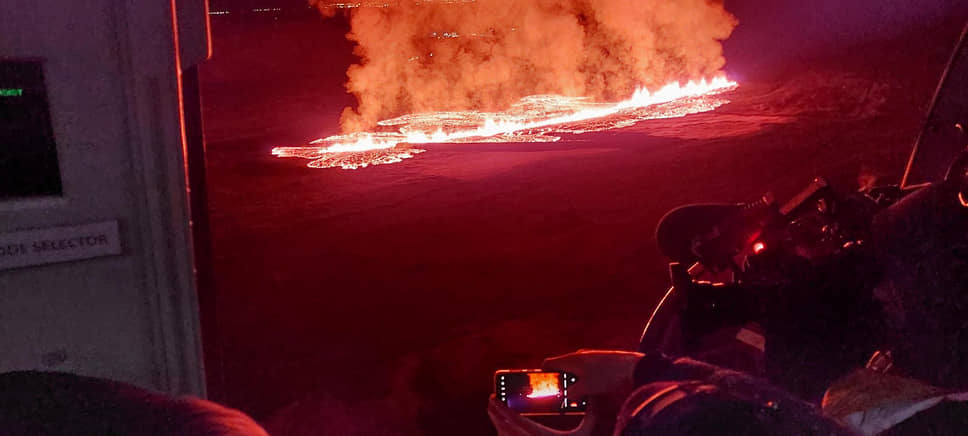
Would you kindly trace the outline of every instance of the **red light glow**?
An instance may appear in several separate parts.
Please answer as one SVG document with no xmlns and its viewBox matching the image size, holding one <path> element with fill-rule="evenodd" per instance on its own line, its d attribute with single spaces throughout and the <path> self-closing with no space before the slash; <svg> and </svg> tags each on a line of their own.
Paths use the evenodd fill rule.
<svg viewBox="0 0 968 436">
<path fill-rule="evenodd" d="M 753 249 L 754 254 L 759 254 L 766 249 L 766 245 L 762 241 L 758 241 L 753 244 L 752 250 Z"/>
</svg>

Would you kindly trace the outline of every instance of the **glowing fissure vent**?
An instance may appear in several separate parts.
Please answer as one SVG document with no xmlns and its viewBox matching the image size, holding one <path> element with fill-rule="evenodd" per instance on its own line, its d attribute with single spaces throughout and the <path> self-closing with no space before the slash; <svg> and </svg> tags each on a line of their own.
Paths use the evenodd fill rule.
<svg viewBox="0 0 968 436">
<path fill-rule="evenodd" d="M 559 375 L 556 373 L 529 373 L 528 375 L 531 392 L 526 396 L 529 398 L 545 398 L 559 395 Z"/>
<path fill-rule="evenodd" d="M 691 81 L 683 85 L 677 82 L 665 86 L 654 92 L 643 88 L 636 91 L 629 99 L 616 103 L 598 103 L 582 97 L 568 97 L 553 95 L 541 95 L 525 97 L 505 112 L 457 111 L 413 114 L 382 121 L 377 124 L 383 131 L 358 132 L 321 138 L 300 147 L 277 147 L 272 150 L 273 155 L 281 157 L 296 157 L 310 159 L 309 167 L 353 169 L 375 165 L 399 162 L 425 151 L 413 145 L 437 143 L 488 142 L 557 142 L 562 134 L 579 134 L 627 127 L 648 119 L 681 117 L 690 114 L 711 111 L 729 102 L 721 94 L 736 88 L 739 84 L 721 76 L 711 80 Z"/>
</svg>

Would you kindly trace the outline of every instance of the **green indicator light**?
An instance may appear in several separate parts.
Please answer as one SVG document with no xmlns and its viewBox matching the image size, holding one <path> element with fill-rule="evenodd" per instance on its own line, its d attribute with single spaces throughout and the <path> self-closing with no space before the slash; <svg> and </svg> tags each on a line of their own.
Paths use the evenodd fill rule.
<svg viewBox="0 0 968 436">
<path fill-rule="evenodd" d="M 23 95 L 23 88 L 0 88 L 0 97 L 19 97 Z"/>
</svg>

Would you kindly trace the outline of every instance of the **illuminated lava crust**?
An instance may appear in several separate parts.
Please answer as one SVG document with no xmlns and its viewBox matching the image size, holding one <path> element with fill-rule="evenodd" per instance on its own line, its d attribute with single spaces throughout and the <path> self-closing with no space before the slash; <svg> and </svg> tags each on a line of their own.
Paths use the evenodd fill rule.
<svg viewBox="0 0 968 436">
<path fill-rule="evenodd" d="M 276 156 L 310 159 L 309 167 L 354 169 L 375 165 L 399 162 L 425 151 L 413 145 L 435 143 L 527 142 L 552 142 L 560 140 L 560 135 L 597 132 L 631 126 L 642 120 L 679 117 L 713 110 L 729 102 L 721 95 L 738 87 L 737 83 L 721 77 L 708 81 L 670 84 L 653 93 L 643 89 L 636 92 L 629 99 L 616 103 L 598 103 L 587 98 L 543 95 L 525 97 L 506 111 L 500 112 L 465 111 L 412 114 L 379 122 L 379 130 L 331 136 L 313 141 L 309 145 L 297 147 L 276 147 L 271 152 Z"/>
</svg>

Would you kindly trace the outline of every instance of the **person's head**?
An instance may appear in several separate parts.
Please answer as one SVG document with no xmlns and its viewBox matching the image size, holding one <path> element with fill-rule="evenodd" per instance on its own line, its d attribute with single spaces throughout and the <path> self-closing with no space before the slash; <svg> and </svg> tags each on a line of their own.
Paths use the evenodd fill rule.
<svg viewBox="0 0 968 436">
<path fill-rule="evenodd" d="M 237 410 L 225 407 L 213 402 L 191 397 L 181 397 L 164 403 L 161 407 L 165 412 L 172 429 L 167 434 L 189 436 L 268 436 L 268 433 L 251 418 L 245 414 Z"/>
<path fill-rule="evenodd" d="M 62 435 L 163 436 L 173 435 L 194 436 L 268 436 L 264 429 L 242 412 L 200 399 L 188 397 L 173 398 L 120 382 L 65 373 L 25 371 L 0 374 L 0 433 L 7 435 L 58 436 Z"/>
</svg>

